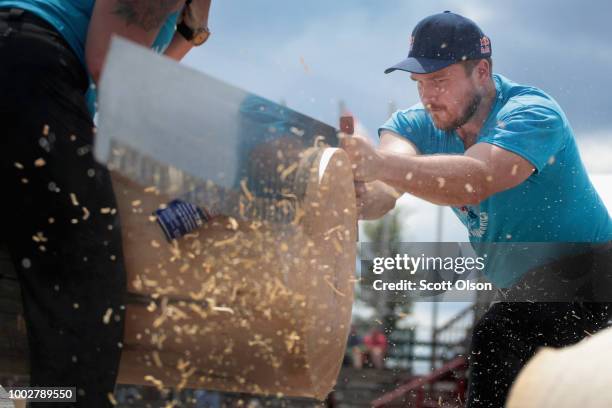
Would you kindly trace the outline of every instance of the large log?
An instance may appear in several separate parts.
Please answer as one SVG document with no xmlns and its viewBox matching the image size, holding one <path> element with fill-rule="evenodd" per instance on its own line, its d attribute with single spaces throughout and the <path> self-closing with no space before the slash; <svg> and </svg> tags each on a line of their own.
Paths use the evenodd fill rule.
<svg viewBox="0 0 612 408">
<path fill-rule="evenodd" d="M 168 244 L 151 214 L 172 197 L 143 191 L 148 190 L 115 172 L 114 181 L 122 224 L 129 290 L 134 295 L 127 309 L 126 337 L 119 378 L 122 383 L 194 387 L 229 391 L 323 398 L 331 391 L 340 368 L 349 327 L 354 282 L 356 223 L 355 204 L 350 165 L 343 151 L 335 149 L 311 149 L 299 163 L 307 177 L 294 179 L 303 184 L 304 197 L 298 201 L 294 221 L 290 223 L 278 223 L 255 219 L 239 221 L 221 216 L 184 238 Z"/>
</svg>

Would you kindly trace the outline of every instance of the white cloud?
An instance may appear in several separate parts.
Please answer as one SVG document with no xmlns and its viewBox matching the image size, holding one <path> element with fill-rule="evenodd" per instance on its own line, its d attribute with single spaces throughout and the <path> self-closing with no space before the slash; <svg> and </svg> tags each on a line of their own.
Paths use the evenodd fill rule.
<svg viewBox="0 0 612 408">
<path fill-rule="evenodd" d="M 608 210 L 609 214 L 612 214 L 612 174 L 599 174 L 591 174 L 590 178 L 595 188 L 605 205 Z"/>
<path fill-rule="evenodd" d="M 489 2 L 463 2 L 453 11 L 466 17 L 471 19 L 477 23 L 481 27 L 491 23 L 495 21 L 495 17 L 499 17 L 499 10 L 498 8 L 495 10 L 491 7 Z"/>
<path fill-rule="evenodd" d="M 577 142 L 581 157 L 587 169 L 591 173 L 595 173 L 612 174 L 612 128 L 610 129 L 604 129 L 586 134 L 582 136 L 577 136 Z"/>
<path fill-rule="evenodd" d="M 468 241 L 466 229 L 449 207 L 440 207 L 419 198 L 406 194 L 398 200 L 397 205 L 405 215 L 403 219 L 404 240 L 416 242 L 438 242 L 437 233 L 438 223 L 441 219 L 442 225 L 442 236 L 440 241 L 445 242 L 464 242 Z"/>
</svg>

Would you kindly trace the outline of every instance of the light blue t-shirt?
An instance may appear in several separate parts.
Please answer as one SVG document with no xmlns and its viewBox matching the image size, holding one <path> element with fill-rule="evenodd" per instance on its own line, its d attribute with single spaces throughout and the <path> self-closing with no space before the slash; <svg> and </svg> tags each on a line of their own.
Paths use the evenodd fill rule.
<svg viewBox="0 0 612 408">
<path fill-rule="evenodd" d="M 549 95 L 536 88 L 517 84 L 495 73 L 496 99 L 491 111 L 478 136 L 477 142 L 492 144 L 519 155 L 529 161 L 536 170 L 530 177 L 518 186 L 491 196 L 479 204 L 451 208 L 467 228 L 475 249 L 488 247 L 485 243 L 532 243 L 526 253 L 520 253 L 521 245 L 490 245 L 498 249 L 503 246 L 507 248 L 505 256 L 497 254 L 489 259 L 486 270 L 487 277 L 499 287 L 510 287 L 527 270 L 558 258 L 568 249 L 562 245 L 546 245 L 541 243 L 592 243 L 612 241 L 612 220 L 604 204 L 591 183 L 579 154 L 573 131 L 562 109 Z M 388 129 L 412 141 L 422 154 L 464 154 L 464 143 L 455 132 L 438 130 L 421 103 L 404 110 L 397 111 L 379 130 Z"/>
<path fill-rule="evenodd" d="M 86 68 L 85 55 L 85 47 L 89 24 L 96 0 L 0 0 L 0 8 L 20 8 L 31 12 L 49 22 L 66 40 L 82 63 Z M 176 24 L 179 12 L 175 12 L 169 17 L 162 27 L 152 47 L 156 52 L 163 53 L 170 43 L 176 30 Z M 89 90 L 88 99 L 90 111 L 94 112 L 93 103 L 95 99 L 95 91 Z"/>
</svg>

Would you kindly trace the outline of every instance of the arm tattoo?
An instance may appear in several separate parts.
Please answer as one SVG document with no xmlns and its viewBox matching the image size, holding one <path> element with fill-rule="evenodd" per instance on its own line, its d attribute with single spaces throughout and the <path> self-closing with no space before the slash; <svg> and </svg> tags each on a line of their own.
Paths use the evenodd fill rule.
<svg viewBox="0 0 612 408">
<path fill-rule="evenodd" d="M 143 29 L 147 32 L 159 28 L 169 15 L 177 6 L 179 0 L 117 0 L 113 13 L 124 19 L 128 26 L 133 24 Z"/>
</svg>

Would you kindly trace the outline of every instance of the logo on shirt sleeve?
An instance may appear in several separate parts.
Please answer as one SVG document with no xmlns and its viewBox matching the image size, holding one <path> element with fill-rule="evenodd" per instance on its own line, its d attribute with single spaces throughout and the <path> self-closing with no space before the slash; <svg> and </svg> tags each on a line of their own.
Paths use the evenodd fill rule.
<svg viewBox="0 0 612 408">
<path fill-rule="evenodd" d="M 460 213 L 463 218 L 463 224 L 467 227 L 469 235 L 472 237 L 482 238 L 486 234 L 488 226 L 488 212 L 480 212 L 479 209 L 473 208 L 469 206 L 463 206 L 459 208 Z"/>
</svg>

